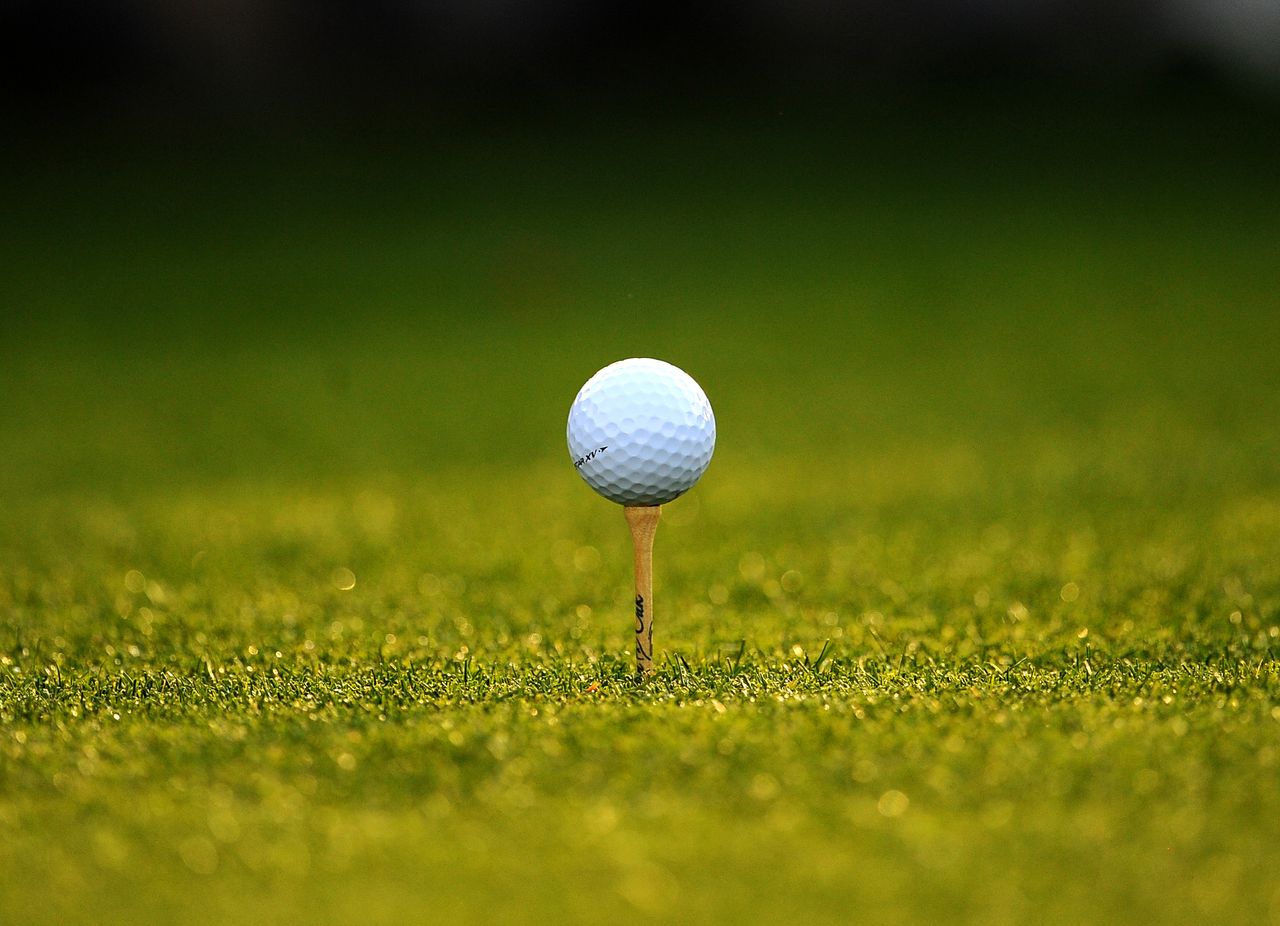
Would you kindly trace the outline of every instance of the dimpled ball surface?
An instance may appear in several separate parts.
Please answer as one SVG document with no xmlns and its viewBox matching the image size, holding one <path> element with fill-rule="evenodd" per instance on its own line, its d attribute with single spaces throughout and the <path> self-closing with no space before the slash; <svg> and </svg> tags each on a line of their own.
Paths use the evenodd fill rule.
<svg viewBox="0 0 1280 926">
<path fill-rule="evenodd" d="M 716 429 L 713 412 L 704 391 L 687 373 L 668 363 L 655 359 L 635 358 L 613 363 L 594 374 L 580 390 L 570 409 L 566 434 L 571 458 L 582 478 L 601 495 L 617 503 L 630 506 L 653 506 L 669 502 L 689 490 L 706 470 L 714 450 Z"/>
</svg>

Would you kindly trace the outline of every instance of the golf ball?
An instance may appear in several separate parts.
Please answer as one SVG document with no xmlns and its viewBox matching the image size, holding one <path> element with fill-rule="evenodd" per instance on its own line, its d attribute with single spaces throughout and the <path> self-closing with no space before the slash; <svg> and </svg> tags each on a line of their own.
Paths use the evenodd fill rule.
<svg viewBox="0 0 1280 926">
<path fill-rule="evenodd" d="M 716 429 L 713 412 L 705 393 L 689 375 L 673 365 L 656 359 L 636 358 L 615 362 L 594 374 L 578 392 L 568 415 L 567 438 L 571 460 L 585 482 L 607 499 L 626 506 L 654 506 L 669 502 L 688 491 L 706 470 L 714 450 Z"/>
</svg>

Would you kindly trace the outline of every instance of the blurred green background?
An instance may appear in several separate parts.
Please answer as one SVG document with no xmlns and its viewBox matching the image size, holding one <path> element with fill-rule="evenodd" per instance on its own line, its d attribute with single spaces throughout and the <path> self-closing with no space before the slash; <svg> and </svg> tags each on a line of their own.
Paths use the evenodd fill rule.
<svg viewBox="0 0 1280 926">
<path fill-rule="evenodd" d="M 0 898 L 12 922 L 579 921 L 617 915 L 654 922 L 1280 922 L 1274 833 L 1280 824 L 1280 564 L 1280 305 L 1280 125 L 1273 100 L 1204 78 L 1116 81 L 941 80 L 892 70 L 836 87 L 786 83 L 673 97 L 616 84 L 590 92 L 458 94 L 437 108 L 346 101 L 331 121 L 275 100 L 260 114 L 105 106 L 18 119 L 0 183 L 0 396 Z M 667 358 L 699 379 L 718 414 L 718 453 L 701 485 L 665 510 L 657 545 L 657 678 L 639 688 L 630 680 L 630 549 L 621 513 L 580 484 L 563 445 L 565 414 L 580 383 L 606 362 L 633 355 Z M 571 75 L 597 72 L 562 55 Z"/>
<path fill-rule="evenodd" d="M 4 299 L 10 315 L 4 367 L 11 422 L 3 480 L 14 493 L 246 478 L 351 477 L 559 462 L 561 417 L 578 384 L 609 358 L 650 352 L 694 368 L 715 395 L 731 467 L 767 451 L 873 460 L 922 443 L 998 462 L 1028 442 L 1100 436 L 1137 426 L 1155 441 L 1176 441 L 1182 428 L 1213 428 L 1223 440 L 1215 452 L 1254 480 L 1272 476 L 1271 391 L 1263 381 L 1276 335 L 1276 124 L 1271 114 L 1212 102 L 1093 107 L 1050 99 L 942 99 L 849 111 L 751 112 L 734 119 L 698 112 L 634 122 L 577 115 L 369 143 L 256 136 L 235 144 L 191 137 L 156 152 L 124 140 L 48 150 L 8 169 Z M 1140 448 L 1123 447 L 1109 457 L 1117 467 Z"/>
</svg>

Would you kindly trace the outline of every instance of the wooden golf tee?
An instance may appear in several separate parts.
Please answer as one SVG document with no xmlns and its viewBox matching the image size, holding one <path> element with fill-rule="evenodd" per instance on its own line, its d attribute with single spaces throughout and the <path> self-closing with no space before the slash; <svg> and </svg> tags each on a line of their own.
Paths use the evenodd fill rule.
<svg viewBox="0 0 1280 926">
<path fill-rule="evenodd" d="M 631 532 L 634 546 L 635 588 L 636 676 L 642 679 L 653 672 L 653 603 L 652 555 L 654 538 L 661 513 L 660 506 L 640 507 L 627 505 L 624 509 Z"/>
</svg>

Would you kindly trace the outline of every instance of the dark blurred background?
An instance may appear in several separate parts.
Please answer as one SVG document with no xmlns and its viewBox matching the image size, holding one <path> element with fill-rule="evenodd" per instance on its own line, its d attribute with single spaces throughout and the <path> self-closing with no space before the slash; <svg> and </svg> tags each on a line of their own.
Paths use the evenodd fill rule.
<svg viewBox="0 0 1280 926">
<path fill-rule="evenodd" d="M 1099 446 L 1098 428 L 1142 411 L 1228 429 L 1260 419 L 1258 378 L 1274 357 L 1280 202 L 1280 4 L 1272 0 L 751 0 L 700 3 L 473 0 L 103 0 L 0 0 L 0 392 L 8 401 L 0 480 L 13 494 L 271 473 L 315 475 L 541 459 L 561 468 L 563 416 L 574 387 L 605 362 L 626 355 L 664 356 L 706 378 L 734 453 L 840 446 L 855 454 L 899 440 L 926 455 L 946 440 L 991 449 L 1048 423 L 1078 428 L 1079 447 Z"/>
<path fill-rule="evenodd" d="M 618 105 L 845 98 L 937 86 L 996 86 L 1005 90 L 1029 82 L 1088 94 L 1147 93 L 1190 86 L 1254 98 L 1272 98 L 1280 88 L 1280 4 L 1269 0 L 754 0 L 702 3 L 472 0 L 130 0 L 86 4 L 69 0 L 7 0 L 0 8 L 0 73 L 11 118 L 40 126 L 65 120 L 175 116 L 253 120 L 404 119 L 497 113 L 529 105 Z"/>
</svg>

